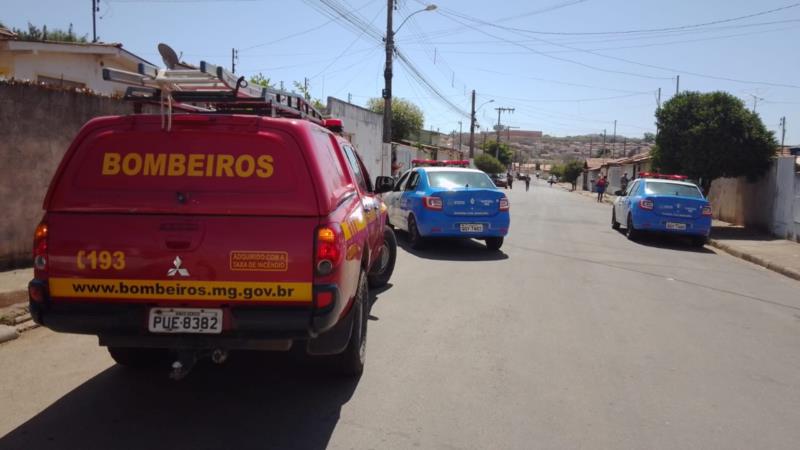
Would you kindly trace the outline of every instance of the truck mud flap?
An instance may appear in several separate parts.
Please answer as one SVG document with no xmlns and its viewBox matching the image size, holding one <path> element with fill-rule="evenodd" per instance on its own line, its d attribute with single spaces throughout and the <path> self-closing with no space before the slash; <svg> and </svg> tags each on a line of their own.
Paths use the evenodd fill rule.
<svg viewBox="0 0 800 450">
<path fill-rule="evenodd" d="M 347 315 L 329 330 L 314 338 L 307 340 L 306 352 L 311 355 L 332 355 L 341 353 L 346 349 L 352 332 L 353 322 L 355 316 L 354 312 L 355 308 L 351 308 Z"/>
</svg>

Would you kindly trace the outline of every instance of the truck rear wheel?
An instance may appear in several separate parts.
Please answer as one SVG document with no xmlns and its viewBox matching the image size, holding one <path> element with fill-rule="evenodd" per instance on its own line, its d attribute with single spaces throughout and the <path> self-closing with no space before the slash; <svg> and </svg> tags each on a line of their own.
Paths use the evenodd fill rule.
<svg viewBox="0 0 800 450">
<path fill-rule="evenodd" d="M 368 277 L 369 288 L 379 288 L 385 286 L 388 282 L 393 272 L 395 264 L 397 251 L 397 244 L 395 235 L 391 228 L 385 226 L 383 236 L 383 243 L 378 260 L 374 264 L 371 272 Z"/>
<path fill-rule="evenodd" d="M 345 376 L 356 377 L 362 374 L 366 356 L 367 326 L 369 315 L 369 310 L 368 287 L 366 274 L 362 269 L 359 279 L 359 286 L 353 306 L 353 327 L 347 347 L 341 354 L 335 356 L 334 365 L 337 373 Z"/>
<path fill-rule="evenodd" d="M 170 361 L 170 352 L 164 349 L 144 348 L 122 347 L 108 347 L 108 351 L 113 360 L 119 365 L 130 368 L 149 368 L 162 366 L 167 367 Z"/>
</svg>

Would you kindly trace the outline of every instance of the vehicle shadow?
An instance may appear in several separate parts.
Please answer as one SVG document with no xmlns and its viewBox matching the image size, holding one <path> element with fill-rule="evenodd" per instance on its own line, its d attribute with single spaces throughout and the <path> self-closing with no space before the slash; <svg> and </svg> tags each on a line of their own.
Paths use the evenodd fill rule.
<svg viewBox="0 0 800 450">
<path fill-rule="evenodd" d="M 757 230 L 736 226 L 712 226 L 711 237 L 715 239 L 732 240 L 766 241 L 783 240 L 774 236 L 773 236 L 768 233 Z"/>
<path fill-rule="evenodd" d="M 434 260 L 457 261 L 495 261 L 508 259 L 508 255 L 502 251 L 488 251 L 484 243 L 471 239 L 457 239 L 439 238 L 426 241 L 424 248 L 419 250 L 411 248 L 409 244 L 405 233 L 398 233 L 398 246 L 407 252 L 421 258 Z"/>
<path fill-rule="evenodd" d="M 297 362 L 284 353 L 241 352 L 232 354 L 225 365 L 200 364 L 182 382 L 168 380 L 167 370 L 139 372 L 115 366 L 104 371 L 75 389 L 1 439 L 0 449 L 53 449 L 126 448 L 213 449 L 232 448 L 325 449 L 339 419 L 342 406 L 349 401 L 358 383 L 358 379 L 340 378 L 322 369 L 317 362 Z"/>
<path fill-rule="evenodd" d="M 637 244 L 649 247 L 672 250 L 696 253 L 717 254 L 706 246 L 702 247 L 697 247 L 693 246 L 690 238 L 685 236 L 672 235 L 668 234 L 650 233 L 642 233 L 635 241 Z M 624 236 L 625 230 L 619 230 L 620 234 Z"/>
</svg>

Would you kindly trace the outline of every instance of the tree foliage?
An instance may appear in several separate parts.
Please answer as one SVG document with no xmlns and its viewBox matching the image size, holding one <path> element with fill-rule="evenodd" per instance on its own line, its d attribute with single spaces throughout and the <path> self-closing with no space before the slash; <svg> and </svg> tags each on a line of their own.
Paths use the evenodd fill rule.
<svg viewBox="0 0 800 450">
<path fill-rule="evenodd" d="M 566 182 L 573 183 L 576 181 L 583 171 L 584 167 L 584 163 L 580 161 L 576 160 L 570 160 L 564 164 L 559 166 L 559 170 L 560 174 L 558 175 L 560 179 Z"/>
<path fill-rule="evenodd" d="M 496 157 L 503 165 L 507 166 L 511 164 L 513 160 L 514 153 L 512 149 L 507 144 L 503 143 L 499 143 L 499 144 L 495 141 L 487 141 L 483 148 L 484 152 L 492 155 L 493 156 L 497 155 Z M 499 152 L 497 151 L 499 146 Z"/>
<path fill-rule="evenodd" d="M 647 143 L 651 143 L 655 142 L 656 136 L 654 133 L 646 132 L 644 134 L 643 142 Z"/>
<path fill-rule="evenodd" d="M 424 121 L 424 115 L 421 109 L 411 102 L 401 98 L 392 98 L 392 140 L 396 141 L 409 138 L 410 136 L 419 132 L 422 128 Z M 368 102 L 367 107 L 375 113 L 383 114 L 384 108 L 384 100 L 381 98 L 371 98 Z"/>
<path fill-rule="evenodd" d="M 474 158 L 474 164 L 478 169 L 490 174 L 497 173 L 501 173 L 505 172 L 505 166 L 498 160 L 492 156 L 486 153 L 484 153 Z"/>
<path fill-rule="evenodd" d="M 752 180 L 756 179 L 769 169 L 777 145 L 774 135 L 764 125 L 758 116 L 747 109 L 741 100 L 728 93 L 722 92 L 703 93 L 695 92 L 684 92 L 667 101 L 656 114 L 659 133 L 653 153 L 653 166 L 663 172 L 680 173 L 701 181 L 703 188 L 707 192 L 713 180 L 720 177 L 732 177 L 745 176 Z"/>
<path fill-rule="evenodd" d="M 73 30 L 73 25 L 70 23 L 67 31 L 59 29 L 53 29 L 51 30 L 45 25 L 40 28 L 29 22 L 27 31 L 13 27 L 12 31 L 17 34 L 17 37 L 22 40 L 47 41 L 70 42 L 75 42 L 84 43 L 89 41 L 87 35 L 79 36 L 76 35 Z"/>
<path fill-rule="evenodd" d="M 270 78 L 266 77 L 260 72 L 259 73 L 250 77 L 249 83 L 255 85 L 268 88 L 273 86 Z"/>
</svg>

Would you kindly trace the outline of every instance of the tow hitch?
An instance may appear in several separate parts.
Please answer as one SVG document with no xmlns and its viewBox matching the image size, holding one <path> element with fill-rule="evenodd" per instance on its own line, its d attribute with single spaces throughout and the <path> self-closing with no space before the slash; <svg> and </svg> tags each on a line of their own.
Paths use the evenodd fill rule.
<svg viewBox="0 0 800 450">
<path fill-rule="evenodd" d="M 191 371 L 199 360 L 208 356 L 216 364 L 222 364 L 226 362 L 229 355 L 228 350 L 222 349 L 216 349 L 212 351 L 194 351 L 184 350 L 178 351 L 177 360 L 172 363 L 172 369 L 169 376 L 172 380 L 179 381 L 185 378 Z"/>
</svg>

